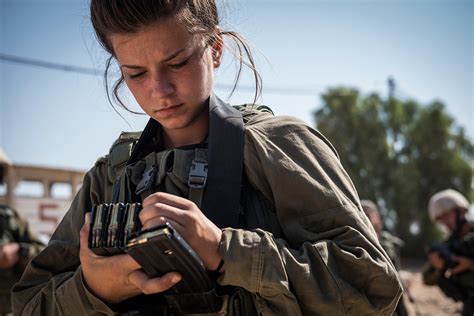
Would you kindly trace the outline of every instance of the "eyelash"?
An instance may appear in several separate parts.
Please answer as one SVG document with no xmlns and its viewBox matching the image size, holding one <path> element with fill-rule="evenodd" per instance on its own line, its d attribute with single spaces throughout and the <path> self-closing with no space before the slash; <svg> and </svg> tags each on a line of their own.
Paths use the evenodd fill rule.
<svg viewBox="0 0 474 316">
<path fill-rule="evenodd" d="M 128 75 L 128 78 L 131 79 L 136 79 L 143 75 L 145 72 L 140 72 L 142 73 Z"/>
<path fill-rule="evenodd" d="M 187 59 L 182 62 L 177 64 L 172 64 L 168 66 L 174 69 L 178 69 L 184 66 L 189 63 L 190 58 Z"/>
<path fill-rule="evenodd" d="M 169 67 L 173 69 L 179 69 L 186 65 L 189 62 L 190 58 L 189 58 L 178 64 L 170 64 Z M 137 79 L 142 76 L 146 72 L 142 72 L 140 73 L 128 75 L 128 78 L 131 79 Z"/>
</svg>

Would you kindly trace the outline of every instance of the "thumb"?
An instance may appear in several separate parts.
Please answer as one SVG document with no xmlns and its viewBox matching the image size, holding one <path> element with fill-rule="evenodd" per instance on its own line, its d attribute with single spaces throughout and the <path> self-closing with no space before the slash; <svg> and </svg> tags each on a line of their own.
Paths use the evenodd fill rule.
<svg viewBox="0 0 474 316">
<path fill-rule="evenodd" d="M 88 249 L 88 239 L 90 228 L 90 219 L 91 215 L 88 211 L 85 215 L 85 220 L 83 225 L 80 231 L 80 246 L 81 250 L 84 249 Z"/>
</svg>

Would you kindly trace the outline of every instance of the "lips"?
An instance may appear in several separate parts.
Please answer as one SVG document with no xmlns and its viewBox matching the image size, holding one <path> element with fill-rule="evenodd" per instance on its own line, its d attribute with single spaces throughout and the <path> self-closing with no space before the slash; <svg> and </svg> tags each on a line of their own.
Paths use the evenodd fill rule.
<svg viewBox="0 0 474 316">
<path fill-rule="evenodd" d="M 179 108 L 183 105 L 182 103 L 180 104 L 170 106 L 166 106 L 159 109 L 155 111 L 155 112 L 160 114 L 166 116 L 173 114 Z"/>
</svg>

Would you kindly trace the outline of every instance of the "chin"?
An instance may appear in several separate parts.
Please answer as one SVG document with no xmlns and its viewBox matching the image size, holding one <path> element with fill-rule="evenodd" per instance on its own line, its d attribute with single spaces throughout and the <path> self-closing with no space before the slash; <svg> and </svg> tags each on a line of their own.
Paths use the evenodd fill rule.
<svg viewBox="0 0 474 316">
<path fill-rule="evenodd" d="M 191 124 L 192 123 L 188 120 L 176 120 L 170 119 L 172 120 L 158 120 L 158 122 L 162 125 L 164 129 L 169 130 L 179 130 L 184 129 L 190 126 Z"/>
</svg>

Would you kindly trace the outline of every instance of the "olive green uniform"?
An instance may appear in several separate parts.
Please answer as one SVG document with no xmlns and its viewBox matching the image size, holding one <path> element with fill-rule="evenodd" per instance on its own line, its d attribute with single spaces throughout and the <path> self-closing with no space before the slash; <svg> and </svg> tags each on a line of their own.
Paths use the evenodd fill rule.
<svg viewBox="0 0 474 316">
<path fill-rule="evenodd" d="M 257 311 L 263 315 L 391 315 L 401 294 L 401 287 L 394 268 L 377 240 L 376 234 L 361 209 L 356 190 L 341 164 L 335 151 L 325 138 L 302 122 L 290 117 L 274 117 L 267 113 L 258 114 L 250 110 L 244 112 L 245 129 L 244 164 L 246 179 L 268 205 L 244 214 L 246 225 L 242 228 L 224 227 L 219 250 L 225 263 L 225 271 L 217 280 L 219 284 L 240 287 L 252 293 Z M 84 221 L 84 212 L 91 209 L 91 205 L 110 201 L 112 194 L 112 183 L 110 177 L 110 156 L 98 160 L 96 164 L 85 176 L 82 189 L 75 198 L 70 209 L 54 234 L 49 245 L 29 266 L 21 281 L 14 287 L 14 313 L 27 315 L 45 313 L 49 315 L 112 315 L 112 309 L 87 290 L 82 277 L 79 256 L 79 232 Z"/>
<path fill-rule="evenodd" d="M 401 269 L 400 256 L 400 249 L 405 243 L 399 238 L 393 235 L 387 231 L 382 231 L 379 235 L 379 240 L 382 247 L 386 252 L 397 270 Z"/>
<path fill-rule="evenodd" d="M 471 269 L 467 271 L 454 275 L 448 276 L 442 271 L 436 269 L 430 265 L 426 265 L 423 271 L 423 279 L 426 285 L 438 285 L 445 294 L 457 301 L 462 301 L 464 304 L 462 315 L 474 315 L 474 222 L 470 222 L 470 232 L 461 238 L 452 236 L 445 241 L 445 244 L 450 253 L 454 255 L 470 258 L 473 262 Z"/>
<path fill-rule="evenodd" d="M 38 253 L 42 248 L 42 243 L 33 237 L 29 230 L 26 222 L 20 218 L 16 211 L 4 205 L 0 205 L 0 244 L 9 243 L 20 243 L 20 260 L 15 266 L 9 269 L 0 269 L 0 315 L 8 313 L 12 311 L 10 291 L 14 283 L 16 283 L 20 278 L 30 258 Z"/>
<path fill-rule="evenodd" d="M 395 266 L 396 270 L 400 270 L 401 266 L 400 249 L 404 244 L 403 240 L 391 234 L 390 232 L 384 230 L 379 233 L 379 240 L 382 247 L 386 252 L 394 266 Z M 410 303 L 410 298 L 407 290 L 403 295 L 398 304 L 394 313 L 395 316 L 403 316 L 408 315 L 408 311 Z"/>
</svg>

